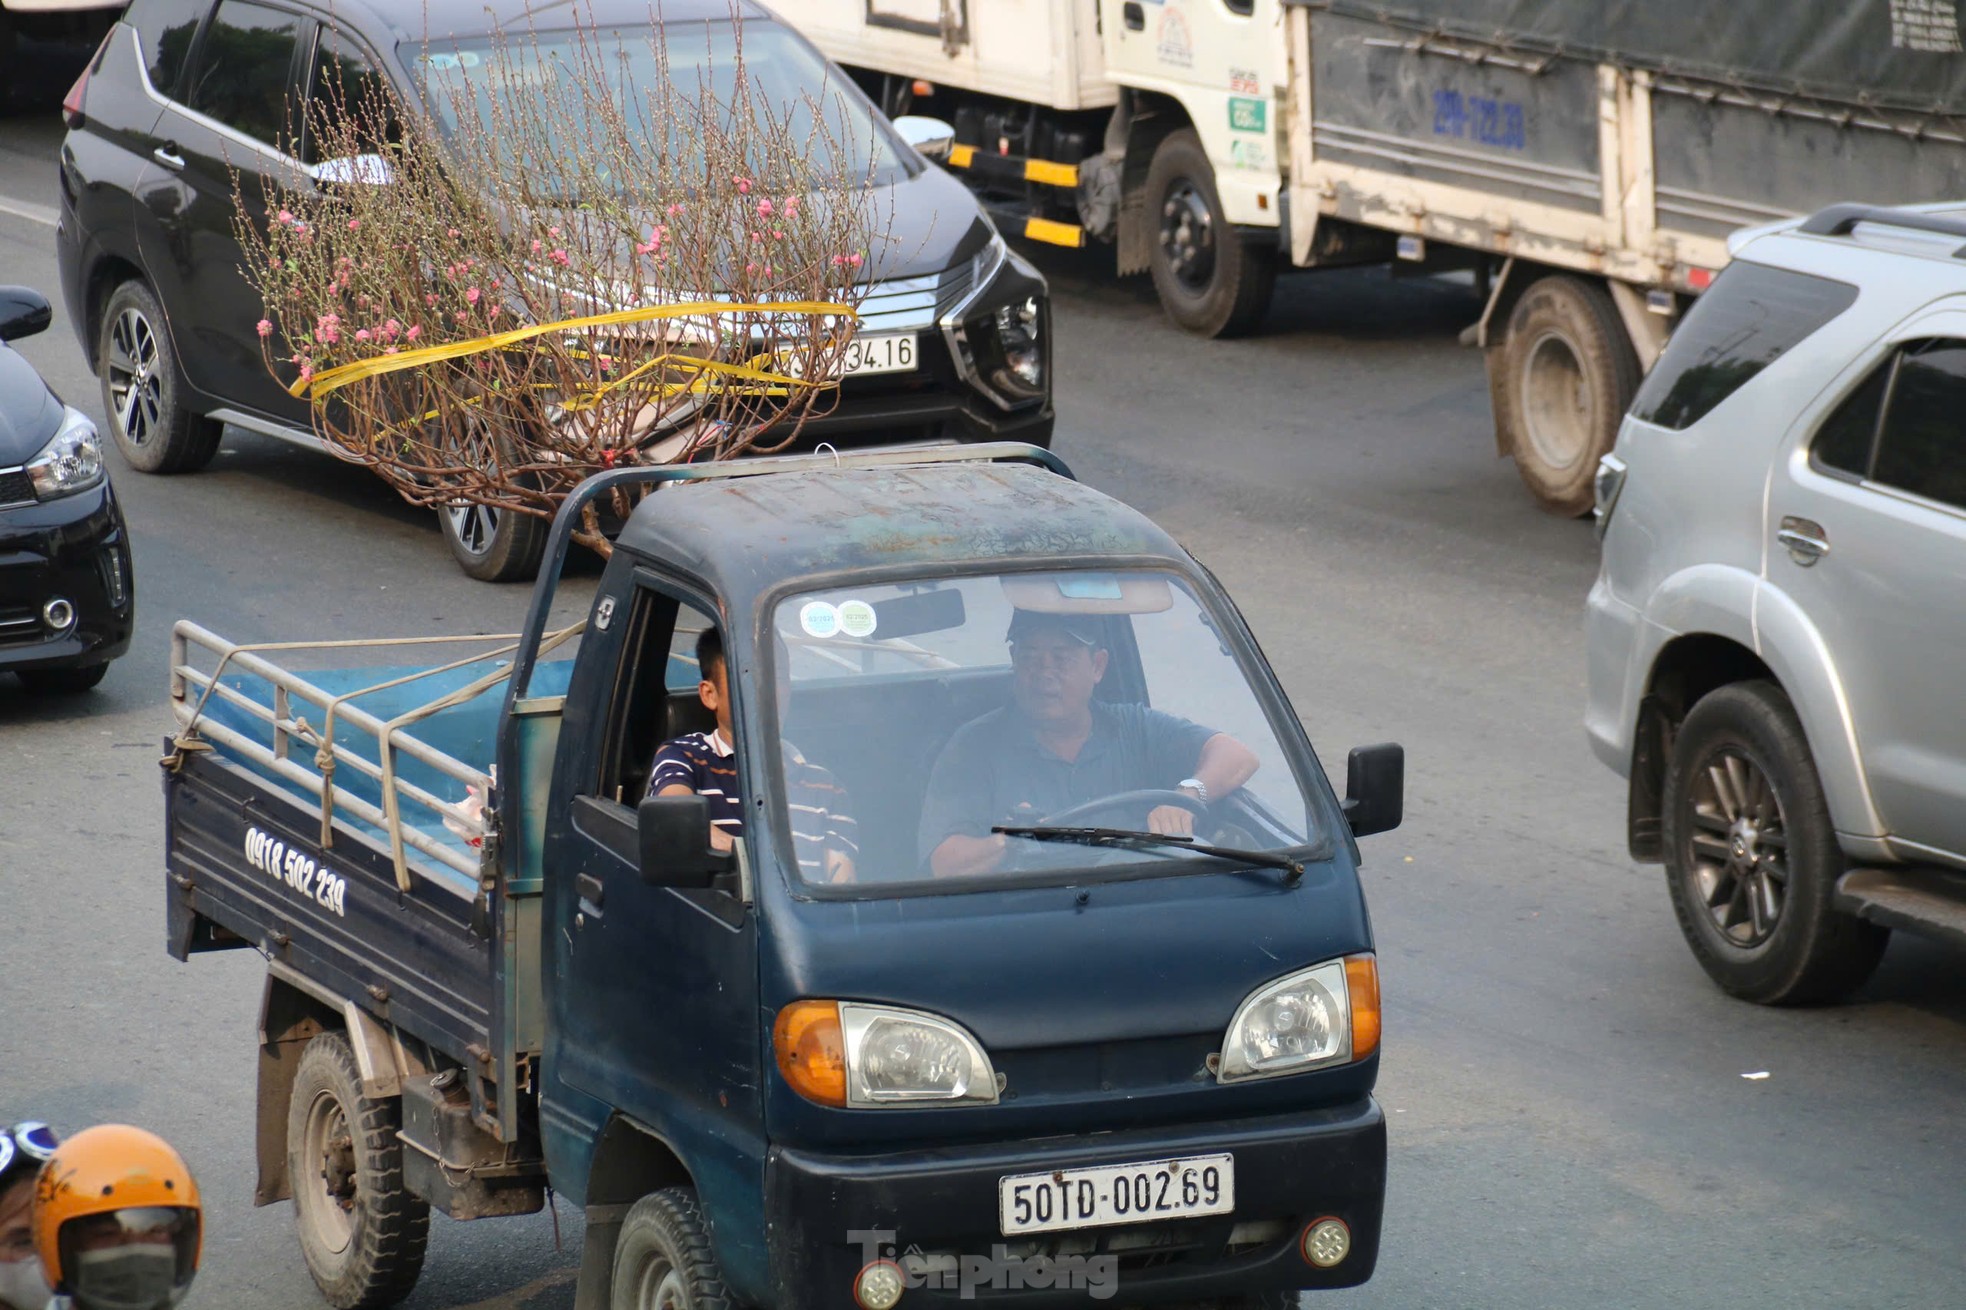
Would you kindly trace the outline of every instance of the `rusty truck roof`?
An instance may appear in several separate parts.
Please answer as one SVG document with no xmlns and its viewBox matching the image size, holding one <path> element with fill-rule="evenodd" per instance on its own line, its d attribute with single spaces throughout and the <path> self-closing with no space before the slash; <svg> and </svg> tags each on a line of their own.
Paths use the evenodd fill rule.
<svg viewBox="0 0 1966 1310">
<path fill-rule="evenodd" d="M 835 468 L 820 464 L 790 472 L 676 483 L 645 497 L 618 539 L 620 546 L 695 574 L 725 598 L 740 604 L 784 581 L 837 572 L 916 565 L 928 571 L 967 564 L 1000 567 L 1005 561 L 1046 558 L 1152 557 L 1186 565 L 1190 558 L 1174 539 L 1140 512 L 1081 483 L 1026 463 L 952 463 Z"/>
</svg>

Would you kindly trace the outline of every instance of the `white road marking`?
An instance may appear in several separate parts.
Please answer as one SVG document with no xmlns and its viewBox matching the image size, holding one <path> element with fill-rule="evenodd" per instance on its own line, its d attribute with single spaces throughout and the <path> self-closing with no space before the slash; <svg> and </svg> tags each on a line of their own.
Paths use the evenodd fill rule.
<svg viewBox="0 0 1966 1310">
<path fill-rule="evenodd" d="M 0 197 L 0 213 L 6 213 L 51 227 L 58 227 L 58 215 L 56 210 L 27 202 Z"/>
</svg>

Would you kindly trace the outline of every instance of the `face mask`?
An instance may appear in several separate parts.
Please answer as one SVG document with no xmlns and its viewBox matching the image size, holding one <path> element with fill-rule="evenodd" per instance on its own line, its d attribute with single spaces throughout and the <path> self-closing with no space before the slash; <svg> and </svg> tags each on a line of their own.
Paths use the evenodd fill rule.
<svg viewBox="0 0 1966 1310">
<path fill-rule="evenodd" d="M 171 1245 L 133 1244 L 80 1253 L 76 1258 L 75 1276 L 70 1280 L 76 1310 L 164 1310 L 176 1303 L 177 1252 Z"/>
<path fill-rule="evenodd" d="M 44 1279 L 39 1259 L 30 1258 L 20 1261 L 0 1264 L 0 1310 L 44 1310 L 52 1294 L 52 1290 Z"/>
</svg>

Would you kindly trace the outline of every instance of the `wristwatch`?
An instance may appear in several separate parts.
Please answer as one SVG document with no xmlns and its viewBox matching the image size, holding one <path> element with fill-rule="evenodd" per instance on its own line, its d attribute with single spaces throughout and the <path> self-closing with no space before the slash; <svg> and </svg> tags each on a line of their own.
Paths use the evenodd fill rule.
<svg viewBox="0 0 1966 1310">
<path fill-rule="evenodd" d="M 1193 791 L 1197 799 L 1204 803 L 1208 803 L 1209 795 L 1207 787 L 1200 779 L 1191 777 L 1181 781 L 1177 786 L 1178 789 L 1188 789 Z"/>
</svg>

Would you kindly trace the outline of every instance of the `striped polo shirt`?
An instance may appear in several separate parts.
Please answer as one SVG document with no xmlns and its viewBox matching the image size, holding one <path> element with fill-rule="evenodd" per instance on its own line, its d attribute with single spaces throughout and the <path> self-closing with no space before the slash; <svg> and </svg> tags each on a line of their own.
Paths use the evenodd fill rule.
<svg viewBox="0 0 1966 1310">
<path fill-rule="evenodd" d="M 829 770 L 808 761 L 790 742 L 782 742 L 782 750 L 788 814 L 800 876 L 811 882 L 834 882 L 845 860 L 849 868 L 858 858 L 857 823 L 851 816 L 848 795 Z"/>
<path fill-rule="evenodd" d="M 726 830 L 733 837 L 743 835 L 743 814 L 733 749 L 717 730 L 707 733 L 688 734 L 664 743 L 655 756 L 646 795 L 654 796 L 670 785 L 681 784 L 707 800 L 713 825 Z"/>
</svg>

